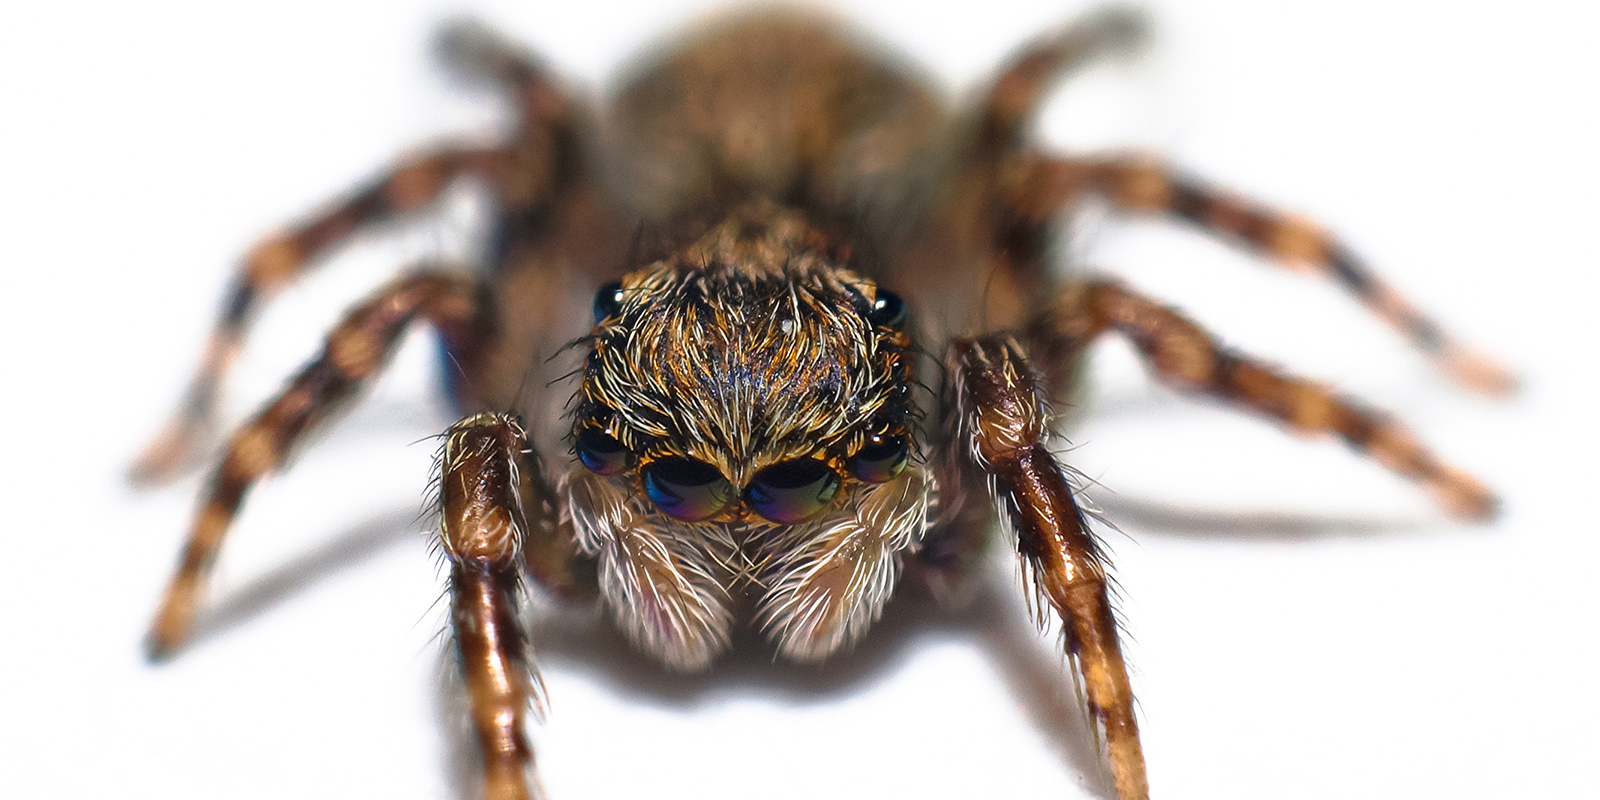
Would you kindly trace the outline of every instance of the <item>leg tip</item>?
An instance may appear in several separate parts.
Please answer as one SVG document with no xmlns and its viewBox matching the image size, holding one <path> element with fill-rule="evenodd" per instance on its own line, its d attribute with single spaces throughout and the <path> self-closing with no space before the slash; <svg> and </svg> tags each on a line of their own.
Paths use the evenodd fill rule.
<svg viewBox="0 0 1600 800">
<path fill-rule="evenodd" d="M 179 643 L 165 638 L 157 631 L 153 630 L 143 639 L 143 648 L 146 661 L 152 665 L 158 665 L 171 660 L 176 654 L 179 648 Z"/>
<path fill-rule="evenodd" d="M 175 422 L 162 431 L 130 465 L 126 474 L 128 482 L 137 488 L 151 488 L 167 484 L 190 471 L 199 463 L 203 442 L 209 438 L 202 426 L 196 423 Z"/>
<path fill-rule="evenodd" d="M 1443 482 L 1436 486 L 1435 493 L 1439 501 L 1452 516 L 1465 521 L 1476 522 L 1490 522 L 1499 516 L 1502 504 L 1500 498 L 1486 487 L 1463 473 L 1451 471 Z"/>
<path fill-rule="evenodd" d="M 189 636 L 193 620 L 196 597 L 193 586 L 178 578 L 169 588 L 165 599 L 143 643 L 146 659 L 151 663 L 160 663 L 170 659 L 177 653 Z"/>
<path fill-rule="evenodd" d="M 1486 396 L 1502 398 L 1514 395 L 1520 389 L 1520 382 L 1516 375 L 1487 356 L 1467 351 L 1458 351 L 1448 355 L 1445 361 L 1445 368 L 1454 380 L 1473 391 Z"/>
<path fill-rule="evenodd" d="M 1110 4 L 1091 13 L 1090 23 L 1109 48 L 1117 50 L 1137 51 L 1149 45 L 1153 26 L 1149 13 L 1137 4 Z"/>
</svg>

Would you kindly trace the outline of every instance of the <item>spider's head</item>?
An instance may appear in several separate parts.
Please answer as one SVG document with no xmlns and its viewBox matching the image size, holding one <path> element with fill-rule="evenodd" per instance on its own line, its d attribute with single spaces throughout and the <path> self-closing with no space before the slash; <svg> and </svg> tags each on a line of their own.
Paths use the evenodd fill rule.
<svg viewBox="0 0 1600 800">
<path fill-rule="evenodd" d="M 915 453 L 910 367 L 912 352 L 900 299 L 846 268 L 848 257 L 799 217 L 768 207 L 739 212 L 692 243 L 602 289 L 595 301 L 596 327 L 575 408 L 572 442 L 577 461 L 567 476 L 567 498 L 579 547 L 599 559 L 602 592 L 624 628 L 646 649 L 681 669 L 703 666 L 724 647 L 741 596 L 779 652 L 795 660 L 818 660 L 862 633 L 879 614 L 899 574 L 900 554 L 920 542 L 932 504 L 933 480 Z"/>
<path fill-rule="evenodd" d="M 823 235 L 795 216 L 767 209 L 737 214 L 684 249 L 603 288 L 595 299 L 596 327 L 575 412 L 572 446 L 588 472 L 628 480 L 659 514 L 682 522 L 762 520 L 785 526 L 816 519 L 845 504 L 854 489 L 893 480 L 909 466 L 913 450 L 910 343 L 901 299 L 846 269 Z"/>
</svg>

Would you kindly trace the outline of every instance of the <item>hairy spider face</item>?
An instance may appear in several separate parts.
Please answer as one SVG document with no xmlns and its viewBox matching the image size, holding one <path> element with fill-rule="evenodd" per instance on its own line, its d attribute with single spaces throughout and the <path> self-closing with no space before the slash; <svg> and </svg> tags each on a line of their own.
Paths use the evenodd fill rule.
<svg viewBox="0 0 1600 800">
<path fill-rule="evenodd" d="M 897 554 L 919 541 L 927 516 L 933 481 L 913 459 L 909 339 L 899 298 L 848 270 L 826 236 L 789 213 L 758 207 L 737 212 L 689 246 L 602 289 L 595 299 L 596 328 L 575 414 L 573 446 L 581 466 L 569 477 L 570 503 L 584 549 L 600 557 L 606 596 L 628 630 L 679 667 L 701 666 L 725 643 L 729 623 L 749 600 L 764 629 L 787 656 L 820 659 L 875 619 L 898 574 Z"/>
</svg>

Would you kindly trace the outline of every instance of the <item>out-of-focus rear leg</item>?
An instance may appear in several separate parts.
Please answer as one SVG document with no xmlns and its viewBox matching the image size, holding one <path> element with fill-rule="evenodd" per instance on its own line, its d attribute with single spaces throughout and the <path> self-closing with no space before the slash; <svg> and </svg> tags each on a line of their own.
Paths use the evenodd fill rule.
<svg viewBox="0 0 1600 800">
<path fill-rule="evenodd" d="M 513 103 L 517 126 L 506 146 L 507 166 L 497 186 L 502 211 L 526 220 L 541 214 L 552 200 L 557 200 L 584 166 L 580 150 L 591 142 L 580 142 L 591 112 L 530 49 L 474 19 L 461 17 L 444 25 L 437 36 L 436 50 L 445 67 L 463 79 L 486 84 Z"/>
<path fill-rule="evenodd" d="M 1097 336 L 1112 330 L 1124 334 L 1141 353 L 1148 367 L 1164 382 L 1180 390 L 1208 394 L 1275 419 L 1293 429 L 1308 434 L 1335 434 L 1359 451 L 1428 489 L 1447 510 L 1461 517 L 1481 519 L 1493 516 L 1499 503 L 1492 492 L 1470 476 L 1443 463 L 1402 426 L 1354 400 L 1338 396 L 1328 388 L 1281 371 L 1223 347 L 1212 335 L 1174 310 L 1161 305 L 1113 281 L 1099 280 L 1068 284 L 1054 309 L 1038 325 L 1051 339 L 1057 363 L 1069 366 Z"/>
<path fill-rule="evenodd" d="M 407 158 L 379 178 L 307 220 L 261 241 L 244 259 L 224 300 L 221 314 L 209 338 L 199 366 L 173 418 L 132 465 L 130 475 L 138 483 L 160 482 L 182 473 L 205 448 L 221 383 L 242 345 L 251 318 L 265 300 L 306 273 L 330 252 L 373 225 L 429 207 L 456 178 L 469 174 L 494 181 L 507 165 L 508 153 L 499 149 L 448 147 Z"/>
<path fill-rule="evenodd" d="M 1149 794 L 1132 693 L 1109 596 L 1106 567 L 1061 466 L 1049 450 L 1050 422 L 1039 384 L 1019 345 L 1007 336 L 955 341 L 947 357 L 955 383 L 957 446 L 967 448 L 966 458 L 993 481 L 996 498 L 1017 534 L 1017 547 L 1040 593 L 1063 620 L 1067 650 L 1081 676 L 1086 703 L 1104 738 L 1119 800 L 1144 800 Z"/>
<path fill-rule="evenodd" d="M 996 155 L 1012 152 L 1024 143 L 1028 124 L 1053 86 L 1071 72 L 1104 56 L 1137 49 L 1148 36 L 1148 21 L 1142 12 L 1126 6 L 1108 6 L 1096 10 L 1067 26 L 1032 41 L 1005 65 L 983 98 L 978 144 L 983 151 Z"/>
<path fill-rule="evenodd" d="M 411 322 L 419 316 L 430 321 L 446 340 L 446 346 L 469 362 L 491 341 L 493 325 L 476 280 L 460 275 L 425 273 L 398 280 L 349 314 L 329 336 L 322 355 L 302 370 L 282 393 L 234 434 L 197 515 L 174 577 L 170 582 L 147 641 L 151 658 L 168 657 L 188 634 L 206 582 L 227 529 L 252 485 L 283 463 L 295 445 L 376 375 Z"/>
<path fill-rule="evenodd" d="M 1515 378 L 1496 362 L 1458 342 L 1375 274 L 1350 249 L 1307 220 L 1225 192 L 1181 174 L 1154 159 L 1129 157 L 1075 159 L 1029 156 L 1017 158 L 1007 169 L 1013 213 L 1026 224 L 1049 225 L 1066 208 L 1089 194 L 1105 197 L 1118 210 L 1174 216 L 1291 268 L 1321 274 L 1344 289 L 1434 361 L 1459 383 L 1485 394 L 1506 394 L 1515 388 Z"/>
</svg>

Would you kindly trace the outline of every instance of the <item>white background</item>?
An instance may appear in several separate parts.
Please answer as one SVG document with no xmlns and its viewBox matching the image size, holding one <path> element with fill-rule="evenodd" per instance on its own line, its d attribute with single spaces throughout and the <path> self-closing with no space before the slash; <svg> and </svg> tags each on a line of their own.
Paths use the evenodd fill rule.
<svg viewBox="0 0 1600 800">
<path fill-rule="evenodd" d="M 1170 226 L 1102 223 L 1080 249 L 1090 260 L 1187 309 L 1235 343 L 1395 411 L 1447 457 L 1505 494 L 1504 516 L 1486 527 L 1450 523 L 1414 488 L 1331 443 L 1299 441 L 1268 425 L 1150 387 L 1123 346 L 1108 345 L 1097 363 L 1098 387 L 1071 428 L 1073 463 L 1106 486 L 1092 491 L 1126 535 L 1107 533 L 1118 567 L 1153 790 L 1157 798 L 1590 798 L 1600 791 L 1600 689 L 1596 689 L 1595 344 L 1598 16 L 1587 3 L 1181 2 L 1151 3 L 1160 38 L 1142 68 L 1105 71 L 1057 98 L 1044 127 L 1061 146 L 1155 146 L 1192 171 L 1324 221 L 1448 326 L 1514 364 L 1526 381 L 1520 397 L 1500 403 L 1462 394 L 1336 291 Z M 435 433 L 451 420 L 431 387 L 431 347 L 417 336 L 365 402 L 249 502 L 224 551 L 200 639 L 170 665 L 147 667 L 138 646 L 194 506 L 198 477 L 146 494 L 125 487 L 120 470 L 177 400 L 235 257 L 258 235 L 371 174 L 396 153 L 452 131 L 490 130 L 491 99 L 454 96 L 427 63 L 428 32 L 452 7 L 441 3 L 140 4 L 10 4 L 0 14 L 0 237 L 6 300 L 1 315 L 4 532 L 0 609 L 0 797 L 445 797 L 450 759 L 436 715 L 440 578 L 417 516 Z M 579 618 L 550 626 L 538 639 L 552 714 L 533 735 L 553 798 L 1107 797 L 1052 645 L 1028 629 L 1001 567 L 1001 590 L 961 614 L 898 608 L 859 652 L 816 674 L 743 659 L 704 679 L 669 679 Z M 236 422 L 311 353 L 340 310 L 405 260 L 467 239 L 464 222 L 442 222 L 357 248 L 273 305 L 229 390 L 228 419 Z M 913 3 L 872 3 L 852 14 L 956 86 L 967 87 L 1026 37 L 1072 15 L 1077 4 L 989 1 L 946 10 Z M 590 0 L 578 4 L 478 3 L 478 11 L 590 84 L 687 10 Z"/>
</svg>

